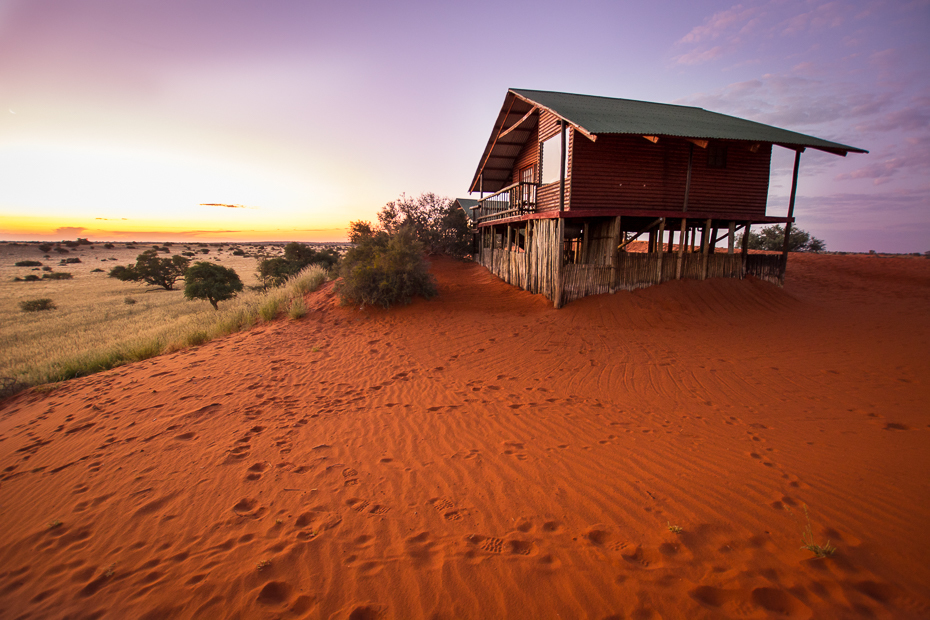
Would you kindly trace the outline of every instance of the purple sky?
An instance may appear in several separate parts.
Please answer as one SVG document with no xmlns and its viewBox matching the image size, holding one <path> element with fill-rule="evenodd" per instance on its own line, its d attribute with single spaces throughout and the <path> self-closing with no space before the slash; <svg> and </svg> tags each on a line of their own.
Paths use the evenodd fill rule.
<svg viewBox="0 0 930 620">
<path fill-rule="evenodd" d="M 870 154 L 841 157 L 809 151 L 802 155 L 797 214 L 799 226 L 824 239 L 831 250 L 930 251 L 930 2 L 755 2 L 733 3 L 507 2 L 436 3 L 238 1 L 0 0 L 0 238 L 74 238 L 343 239 L 348 220 L 372 219 L 383 204 L 399 195 L 432 191 L 452 197 L 465 194 L 508 87 L 552 90 L 695 105 L 868 149 Z M 775 147 L 768 214 L 785 214 L 792 154 Z M 249 208 L 224 208 L 203 203 L 242 205 Z"/>
</svg>

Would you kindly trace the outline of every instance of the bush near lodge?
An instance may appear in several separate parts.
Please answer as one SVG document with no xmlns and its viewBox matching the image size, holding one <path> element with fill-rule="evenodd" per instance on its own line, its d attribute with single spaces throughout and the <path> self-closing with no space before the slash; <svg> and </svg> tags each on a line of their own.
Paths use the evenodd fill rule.
<svg viewBox="0 0 930 620">
<path fill-rule="evenodd" d="M 173 290 L 174 283 L 182 276 L 189 266 L 189 260 L 185 257 L 176 255 L 170 258 L 162 258 L 158 257 L 155 250 L 150 250 L 138 255 L 134 265 L 113 267 L 108 275 L 122 281 L 129 281 L 144 282 L 153 286 L 159 286 L 167 290 Z"/>
<path fill-rule="evenodd" d="M 350 226 L 350 236 L 356 244 L 343 258 L 340 270 L 341 280 L 336 285 L 343 304 L 376 305 L 386 308 L 396 304 L 409 304 L 416 295 L 429 299 L 437 294 L 434 278 L 428 273 L 428 264 L 423 256 L 424 246 L 417 240 L 413 228 L 403 228 L 392 234 L 383 230 L 372 232 L 370 225 L 364 222 L 352 222 Z"/>
<path fill-rule="evenodd" d="M 218 309 L 218 302 L 230 299 L 243 290 L 243 285 L 238 275 L 233 269 L 207 262 L 197 262 L 186 270 L 184 294 L 187 299 L 203 299 L 209 301 L 216 311 Z"/>
</svg>

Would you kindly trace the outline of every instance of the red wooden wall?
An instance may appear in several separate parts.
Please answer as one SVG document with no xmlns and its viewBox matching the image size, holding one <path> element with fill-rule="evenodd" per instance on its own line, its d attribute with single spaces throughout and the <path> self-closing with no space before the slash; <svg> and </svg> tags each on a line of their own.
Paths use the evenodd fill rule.
<svg viewBox="0 0 930 620">
<path fill-rule="evenodd" d="M 572 187 L 570 210 L 626 208 L 665 210 L 681 210 L 683 202 L 687 168 L 689 143 L 683 139 L 661 137 L 657 145 L 639 136 L 601 134 L 594 143 L 583 136 L 577 136 L 572 149 L 571 183 Z M 755 154 L 750 151 L 747 144 L 732 142 L 727 145 L 727 168 L 711 168 L 707 166 L 707 151 L 695 145 L 688 208 L 689 212 L 731 213 L 737 216 L 756 216 L 765 215 L 768 186 L 771 145 L 762 145 Z"/>
</svg>

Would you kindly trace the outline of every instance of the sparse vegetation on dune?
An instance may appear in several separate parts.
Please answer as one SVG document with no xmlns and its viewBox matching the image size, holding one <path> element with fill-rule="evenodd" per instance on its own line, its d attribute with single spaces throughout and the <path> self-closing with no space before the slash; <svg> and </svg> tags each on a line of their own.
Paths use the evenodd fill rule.
<svg viewBox="0 0 930 620">
<path fill-rule="evenodd" d="M 315 289 L 328 278 L 325 269 L 312 267 L 294 276 L 282 287 L 266 291 L 248 290 L 221 304 L 218 312 L 206 301 L 185 299 L 183 291 L 156 289 L 145 291 L 136 283 L 120 281 L 93 273 L 94 252 L 85 245 L 77 249 L 87 260 L 75 267 L 74 278 L 66 280 L 38 279 L 28 284 L 14 283 L 12 276 L 18 272 L 9 256 L 16 258 L 28 252 L 35 252 L 35 246 L 26 245 L 21 248 L 11 248 L 0 268 L 0 377 L 3 381 L 3 397 L 27 387 L 85 375 L 183 348 L 202 344 L 214 338 L 242 330 L 285 313 L 299 319 L 302 295 Z M 244 284 L 257 288 L 254 259 L 225 254 L 222 262 L 244 274 Z M 37 298 L 55 299 L 55 312 L 22 312 L 19 303 Z M 107 253 L 121 252 L 120 261 L 135 258 L 133 250 L 120 248 Z"/>
</svg>

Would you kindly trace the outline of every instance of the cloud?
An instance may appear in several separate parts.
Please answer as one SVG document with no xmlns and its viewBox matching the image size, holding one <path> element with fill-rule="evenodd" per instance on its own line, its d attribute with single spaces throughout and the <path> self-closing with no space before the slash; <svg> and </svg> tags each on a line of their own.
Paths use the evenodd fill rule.
<svg viewBox="0 0 930 620">
<path fill-rule="evenodd" d="M 902 144 L 889 147 L 882 153 L 878 154 L 880 159 L 850 172 L 837 175 L 833 180 L 844 181 L 862 179 L 872 179 L 873 185 L 882 185 L 891 181 L 897 176 L 912 176 L 916 178 L 930 178 L 930 134 L 925 133 L 921 136 L 911 136 L 904 140 Z"/>
<path fill-rule="evenodd" d="M 850 9 L 846 4 L 833 0 L 825 2 L 786 3 L 781 0 L 770 0 L 766 2 L 739 4 L 713 14 L 678 40 L 674 46 L 679 49 L 692 48 L 672 57 L 673 64 L 694 65 L 722 58 L 729 55 L 740 54 L 745 62 L 747 54 L 746 48 L 754 46 L 759 53 L 766 55 L 758 47 L 777 42 L 784 45 L 784 38 L 796 39 L 805 34 L 820 37 L 823 30 L 839 28 L 846 22 Z M 784 48 L 777 53 L 785 54 Z"/>
<path fill-rule="evenodd" d="M 65 237 L 76 237 L 80 234 L 87 229 L 83 227 L 60 227 L 55 230 L 55 234 L 61 235 Z"/>
<path fill-rule="evenodd" d="M 124 221 L 129 219 L 127 218 L 110 218 L 96 217 L 95 220 L 100 220 L 109 221 L 120 220 Z"/>
<path fill-rule="evenodd" d="M 895 99 L 895 92 L 869 92 L 860 84 L 848 82 L 833 82 L 783 74 L 766 74 L 760 79 L 734 83 L 709 93 L 699 93 L 673 102 L 688 105 L 693 105 L 746 118 L 767 124 L 789 128 L 800 128 L 828 123 L 840 120 L 845 122 L 875 115 L 892 107 Z"/>
<path fill-rule="evenodd" d="M 760 12 L 760 7 L 745 8 L 741 3 L 728 9 L 718 12 L 707 18 L 701 26 L 696 26 L 678 42 L 683 43 L 699 43 L 709 40 L 714 40 L 726 36 L 738 27 L 738 32 L 745 32 L 755 22 L 754 17 Z"/>
<path fill-rule="evenodd" d="M 251 207 L 243 205 L 230 204 L 220 203 L 200 203 L 201 206 L 214 206 L 227 208 L 238 209 L 259 209 L 256 207 Z"/>
</svg>

